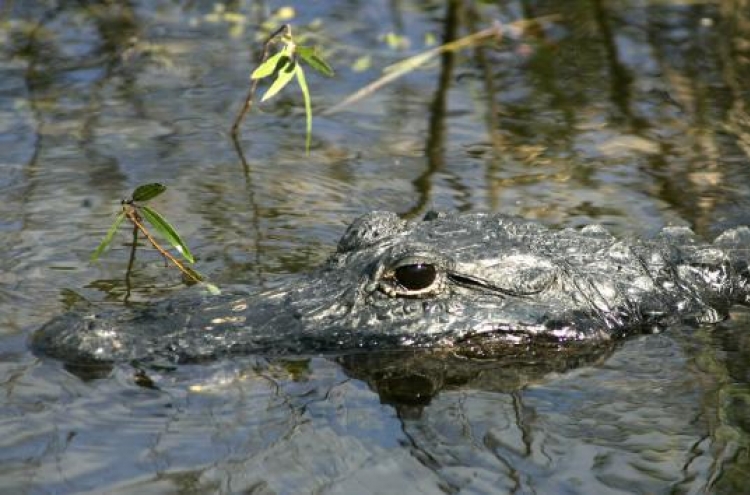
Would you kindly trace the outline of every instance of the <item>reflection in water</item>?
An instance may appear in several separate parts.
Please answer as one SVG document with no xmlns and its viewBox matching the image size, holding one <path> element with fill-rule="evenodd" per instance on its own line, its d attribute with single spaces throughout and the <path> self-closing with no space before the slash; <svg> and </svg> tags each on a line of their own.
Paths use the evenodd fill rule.
<svg viewBox="0 0 750 495">
<path fill-rule="evenodd" d="M 501 392 L 517 391 L 551 373 L 562 373 L 570 369 L 592 364 L 602 360 L 612 352 L 612 347 L 605 345 L 600 347 L 584 346 L 562 350 L 557 348 L 543 349 L 512 349 L 496 359 L 479 358 L 463 355 L 459 352 L 437 351 L 428 351 L 355 354 L 343 356 L 337 359 L 350 376 L 366 381 L 377 392 L 384 403 L 396 406 L 412 406 L 423 407 L 429 405 L 433 398 L 446 389 L 467 388 Z"/>
<path fill-rule="evenodd" d="M 747 82 L 750 78 L 750 1 L 661 1 L 351 2 L 286 2 L 296 10 L 293 24 L 336 63 L 337 80 L 310 79 L 316 115 L 312 153 L 301 152 L 305 131 L 297 94 L 288 91 L 248 119 L 242 161 L 228 136 L 231 119 L 247 85 L 249 52 L 275 7 L 265 2 L 103 2 L 42 0 L 0 3 L 0 285 L 0 476 L 4 490 L 20 493 L 208 493 L 461 493 L 747 493 L 750 335 L 744 310 L 718 329 L 678 329 L 629 341 L 616 349 L 600 349 L 580 360 L 554 355 L 536 362 L 482 361 L 446 355 L 366 355 L 270 362 L 260 358 L 139 372 L 128 366 L 86 371 L 85 381 L 53 362 L 37 361 L 27 350 L 27 336 L 34 327 L 74 304 L 120 304 L 128 252 L 125 235 L 98 267 L 87 264 L 88 255 L 112 219 L 120 197 L 142 182 L 165 182 L 171 189 L 158 208 L 178 226 L 200 258 L 198 268 L 215 282 L 273 286 L 284 275 L 318 265 L 353 216 L 371 209 L 390 209 L 416 216 L 425 209 L 491 210 L 534 217 L 566 227 L 601 221 L 618 233 L 649 234 L 666 224 L 689 224 L 708 239 L 727 227 L 750 222 L 750 123 Z M 425 49 L 429 38 L 456 39 L 491 25 L 551 15 L 525 32 L 509 32 L 503 42 L 449 54 L 335 116 L 320 112 L 380 75 L 381 68 Z M 167 278 L 158 257 L 145 257 L 134 276 L 137 299 L 150 301 L 181 289 L 180 281 Z M 388 32 L 400 33 L 408 42 L 395 51 L 382 42 Z"/>
<path fill-rule="evenodd" d="M 63 393 L 67 407 L 28 415 L 35 443 L 55 438 L 37 474 L 52 483 L 54 468 L 69 474 L 70 488 L 83 489 L 107 473 L 114 489 L 131 493 L 149 486 L 163 489 L 245 491 L 262 485 L 270 493 L 296 493 L 323 489 L 338 494 L 383 489 L 403 491 L 415 484 L 425 493 L 439 493 L 440 487 L 489 493 L 512 491 L 550 493 L 662 492 L 665 487 L 690 494 L 712 484 L 714 493 L 736 493 L 743 450 L 743 435 L 725 414 L 740 415 L 743 411 L 736 404 L 722 412 L 716 399 L 732 392 L 716 343 L 722 336 L 687 328 L 670 335 L 652 335 L 625 342 L 610 355 L 593 354 L 578 362 L 564 360 L 517 363 L 431 355 L 344 356 L 336 360 L 317 358 L 276 359 L 242 358 L 229 362 L 146 371 L 148 387 L 143 387 L 144 376 L 127 367 L 115 367 L 110 377 L 85 384 L 40 368 L 30 379 L 67 391 L 48 390 L 51 396 Z M 128 440 L 116 440 L 119 456 L 91 459 L 92 441 L 116 427 Z M 115 447 L 107 440 L 96 448 L 105 451 Z M 377 390 L 373 395 L 365 381 Z"/>
<path fill-rule="evenodd" d="M 437 173 L 443 170 L 445 146 L 446 122 L 446 110 L 449 90 L 454 75 L 454 63 L 456 55 L 453 51 L 446 51 L 441 54 L 440 61 L 440 70 L 437 87 L 432 101 L 429 107 L 429 116 L 425 147 L 426 165 L 425 171 L 412 182 L 419 198 L 404 216 L 408 218 L 413 218 L 420 215 L 430 203 L 431 178 Z M 460 8 L 462 3 L 458 0 L 448 0 L 445 17 L 442 44 L 449 43 L 455 40 L 457 36 Z M 459 180 L 452 180 L 452 184 L 456 186 L 456 192 L 466 197 L 467 193 Z"/>
</svg>

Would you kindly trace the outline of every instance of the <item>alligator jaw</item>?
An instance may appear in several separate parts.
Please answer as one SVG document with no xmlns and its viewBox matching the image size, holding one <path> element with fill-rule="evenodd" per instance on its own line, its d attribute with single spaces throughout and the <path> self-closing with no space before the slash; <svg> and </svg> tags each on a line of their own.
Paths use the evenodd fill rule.
<svg viewBox="0 0 750 495">
<path fill-rule="evenodd" d="M 582 348 L 591 345 L 606 345 L 617 338 L 676 321 L 716 322 L 725 316 L 731 303 L 746 302 L 749 287 L 746 254 L 750 239 L 749 229 L 735 229 L 719 237 L 714 244 L 702 244 L 686 229 L 669 229 L 652 241 L 618 241 L 601 228 L 553 231 L 534 223 L 498 215 L 430 215 L 426 221 L 405 222 L 391 213 L 376 212 L 356 220 L 344 235 L 336 251 L 325 265 L 305 276 L 290 277 L 283 289 L 245 297 L 184 297 L 152 305 L 147 308 L 64 315 L 43 326 L 31 340 L 36 351 L 68 361 L 89 362 L 116 361 L 198 361 L 240 354 L 276 355 L 327 354 L 410 348 L 451 349 L 486 355 L 528 352 L 533 358 L 535 348 Z"/>
</svg>

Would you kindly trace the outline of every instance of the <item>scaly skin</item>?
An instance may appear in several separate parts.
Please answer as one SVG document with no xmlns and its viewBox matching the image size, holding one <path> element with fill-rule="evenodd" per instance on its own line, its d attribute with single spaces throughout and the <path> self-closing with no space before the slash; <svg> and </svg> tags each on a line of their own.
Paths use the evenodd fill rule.
<svg viewBox="0 0 750 495">
<path fill-rule="evenodd" d="M 70 313 L 55 319 L 36 332 L 31 342 L 36 351 L 71 362 L 192 362 L 237 354 L 289 355 L 294 354 L 344 353 L 356 350 L 415 348 L 447 349 L 463 354 L 487 356 L 532 353 L 538 348 L 566 351 L 579 347 L 602 346 L 626 335 L 660 328 L 680 320 L 711 324 L 725 318 L 731 305 L 748 301 L 748 272 L 746 246 L 750 246 L 750 229 L 743 227 L 725 232 L 711 244 L 701 243 L 688 228 L 669 228 L 652 240 L 617 240 L 600 226 L 553 231 L 538 224 L 500 215 L 478 214 L 461 215 L 430 213 L 421 221 L 405 222 L 392 213 L 376 212 L 357 219 L 346 232 L 332 257 L 320 268 L 307 275 L 290 278 L 284 288 L 251 295 L 187 296 L 141 308 L 98 313 Z"/>
</svg>

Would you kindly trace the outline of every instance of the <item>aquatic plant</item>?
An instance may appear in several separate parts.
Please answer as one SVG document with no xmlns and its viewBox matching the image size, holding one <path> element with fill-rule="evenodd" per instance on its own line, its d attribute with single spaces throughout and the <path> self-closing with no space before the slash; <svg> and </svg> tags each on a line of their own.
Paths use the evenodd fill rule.
<svg viewBox="0 0 750 495">
<path fill-rule="evenodd" d="M 133 192 L 130 199 L 120 201 L 122 208 L 109 228 L 105 236 L 90 257 L 92 262 L 97 260 L 104 252 L 111 243 L 122 222 L 127 219 L 133 227 L 130 261 L 128 266 L 127 273 L 131 272 L 135 257 L 139 233 L 143 235 L 148 241 L 163 257 L 174 265 L 192 282 L 199 282 L 204 279 L 197 271 L 188 266 L 173 255 L 158 242 L 154 236 L 144 224 L 147 223 L 162 237 L 174 247 L 184 260 L 192 264 L 195 260 L 188 246 L 172 225 L 157 211 L 152 207 L 140 204 L 155 198 L 165 192 L 167 187 L 158 183 L 149 183 L 137 187 Z"/>
<path fill-rule="evenodd" d="M 261 62 L 251 74 L 251 84 L 243 105 L 232 126 L 232 136 L 236 138 L 241 123 L 251 108 L 258 83 L 262 79 L 270 78 L 274 80 L 261 98 L 261 103 L 275 96 L 295 78 L 303 95 L 306 117 L 306 152 L 309 153 L 312 130 L 312 109 L 310 93 L 302 61 L 316 71 L 328 77 L 332 77 L 334 72 L 330 65 L 321 57 L 316 47 L 299 45 L 294 41 L 290 24 L 285 24 L 269 36 L 264 44 Z M 281 43 L 281 48 L 269 57 L 270 46 L 275 43 Z"/>
</svg>

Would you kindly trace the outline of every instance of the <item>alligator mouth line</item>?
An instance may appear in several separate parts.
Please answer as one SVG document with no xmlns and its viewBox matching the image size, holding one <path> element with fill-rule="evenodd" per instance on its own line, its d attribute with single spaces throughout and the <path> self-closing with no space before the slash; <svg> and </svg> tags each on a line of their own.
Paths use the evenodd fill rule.
<svg viewBox="0 0 750 495">
<path fill-rule="evenodd" d="M 449 280 L 457 285 L 470 290 L 481 290 L 490 293 L 496 294 L 501 297 L 505 296 L 510 297 L 526 297 L 541 293 L 544 289 L 544 287 L 523 291 L 504 288 L 498 286 L 490 283 L 485 280 L 480 278 L 454 272 L 448 272 L 446 275 Z"/>
</svg>

